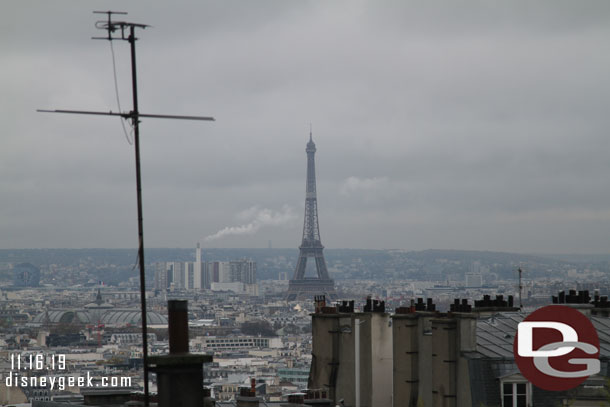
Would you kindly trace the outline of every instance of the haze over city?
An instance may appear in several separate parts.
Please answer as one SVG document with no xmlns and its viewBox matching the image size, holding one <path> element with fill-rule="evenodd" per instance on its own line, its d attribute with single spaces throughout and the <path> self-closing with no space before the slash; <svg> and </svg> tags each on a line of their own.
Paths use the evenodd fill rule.
<svg viewBox="0 0 610 407">
<path fill-rule="evenodd" d="M 145 243 L 147 247 L 193 247 L 198 240 L 206 247 L 250 248 L 273 247 L 297 248 L 301 238 L 305 184 L 305 147 L 312 122 L 316 154 L 321 240 L 329 248 L 396 248 L 408 250 L 435 248 L 551 253 L 607 253 L 610 236 L 609 140 L 610 72 L 610 6 L 607 2 L 519 1 L 493 5 L 482 2 L 441 3 L 349 1 L 329 2 L 153 2 L 8 1 L 0 17 L 2 63 L 0 114 L 4 140 L 0 155 L 0 248 L 132 248 L 137 246 L 135 183 L 133 154 L 118 119 L 36 113 L 37 108 L 117 111 L 109 43 L 89 39 L 102 33 L 94 28 L 94 9 L 128 11 L 129 20 L 153 25 L 138 34 L 138 70 L 141 112 L 214 116 L 217 122 L 201 123 L 143 120 L 141 124 Z M 131 109 L 128 44 L 114 43 L 122 110 Z"/>
</svg>

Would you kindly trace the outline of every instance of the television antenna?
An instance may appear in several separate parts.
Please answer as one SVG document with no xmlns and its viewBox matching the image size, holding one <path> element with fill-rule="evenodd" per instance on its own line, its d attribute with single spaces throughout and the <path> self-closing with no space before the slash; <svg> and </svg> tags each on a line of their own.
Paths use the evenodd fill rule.
<svg viewBox="0 0 610 407">
<path fill-rule="evenodd" d="M 522 283 L 522 271 L 521 267 L 518 268 L 519 282 L 519 308 L 521 311 L 523 310 L 522 299 L 523 284 Z"/>
<path fill-rule="evenodd" d="M 145 406 L 149 406 L 149 383 L 147 319 L 144 255 L 141 176 L 140 161 L 139 126 L 140 118 L 151 118 L 172 119 L 214 121 L 214 117 L 158 114 L 148 114 L 140 113 L 138 107 L 137 77 L 136 70 L 136 42 L 135 29 L 147 29 L 150 25 L 121 21 L 113 21 L 112 16 L 117 15 L 126 15 L 126 12 L 106 11 L 94 11 L 93 14 L 107 14 L 107 20 L 97 21 L 94 27 L 106 31 L 107 35 L 103 37 L 92 37 L 92 39 L 113 41 L 118 40 L 129 42 L 131 54 L 131 66 L 133 106 L 131 111 L 127 112 L 68 110 L 61 109 L 53 110 L 39 109 L 38 112 L 94 115 L 117 116 L 130 121 L 133 127 L 135 153 L 136 171 L 137 205 L 138 221 L 138 235 L 139 239 L 138 256 L 140 283 L 142 334 L 144 387 L 144 396 Z"/>
</svg>

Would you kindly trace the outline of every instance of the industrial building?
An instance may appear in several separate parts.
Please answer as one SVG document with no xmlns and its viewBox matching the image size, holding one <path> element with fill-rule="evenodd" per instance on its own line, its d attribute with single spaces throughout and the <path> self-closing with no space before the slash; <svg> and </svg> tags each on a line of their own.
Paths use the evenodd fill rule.
<svg viewBox="0 0 610 407">
<path fill-rule="evenodd" d="M 200 291 L 204 290 L 221 291 L 230 291 L 254 296 L 258 296 L 258 290 L 256 272 L 256 262 L 248 259 L 244 259 L 228 261 L 219 261 L 201 262 L 201 245 L 198 243 L 196 251 L 196 262 L 159 262 L 155 263 L 154 285 L 155 289 L 163 291 L 170 290 L 179 290 Z"/>
</svg>

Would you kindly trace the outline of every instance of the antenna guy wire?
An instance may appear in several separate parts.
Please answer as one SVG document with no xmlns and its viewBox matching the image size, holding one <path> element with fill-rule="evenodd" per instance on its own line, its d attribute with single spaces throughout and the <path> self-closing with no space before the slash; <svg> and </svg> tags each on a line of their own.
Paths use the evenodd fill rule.
<svg viewBox="0 0 610 407">
<path fill-rule="evenodd" d="M 113 45 L 113 40 L 109 41 L 112 58 L 113 71 L 114 83 L 115 93 L 117 104 L 119 114 L 122 112 L 118 87 L 118 83 L 116 65 L 115 55 Z M 120 120 L 123 131 L 127 141 L 131 146 L 134 142 L 130 139 L 124 123 L 124 120 L 121 116 Z M 133 126 L 132 131 L 133 133 Z"/>
</svg>

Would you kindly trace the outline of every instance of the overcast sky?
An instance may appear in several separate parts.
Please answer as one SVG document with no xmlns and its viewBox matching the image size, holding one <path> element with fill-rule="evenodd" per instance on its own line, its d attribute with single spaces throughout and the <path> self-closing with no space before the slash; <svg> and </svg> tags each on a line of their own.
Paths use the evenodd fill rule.
<svg viewBox="0 0 610 407">
<path fill-rule="evenodd" d="M 311 121 L 317 149 L 318 202 L 322 242 L 328 248 L 394 248 L 410 250 L 433 248 L 568 253 L 608 253 L 610 246 L 610 1 L 245 1 L 3 1 L 0 16 L 0 127 L 0 248 L 132 248 L 137 246 L 134 148 L 127 141 L 118 118 L 35 113 L 36 108 L 117 111 L 109 42 L 89 39 L 104 32 L 95 30 L 93 9 L 129 11 L 125 20 L 153 25 L 140 33 L 137 42 L 140 112 L 215 116 L 216 123 L 143 119 L 141 127 L 145 246 L 150 247 L 192 247 L 200 240 L 205 247 L 268 247 L 298 247 L 302 234 L 306 161 L 305 147 Z M 128 42 L 114 42 L 122 109 L 132 108 Z"/>
</svg>

